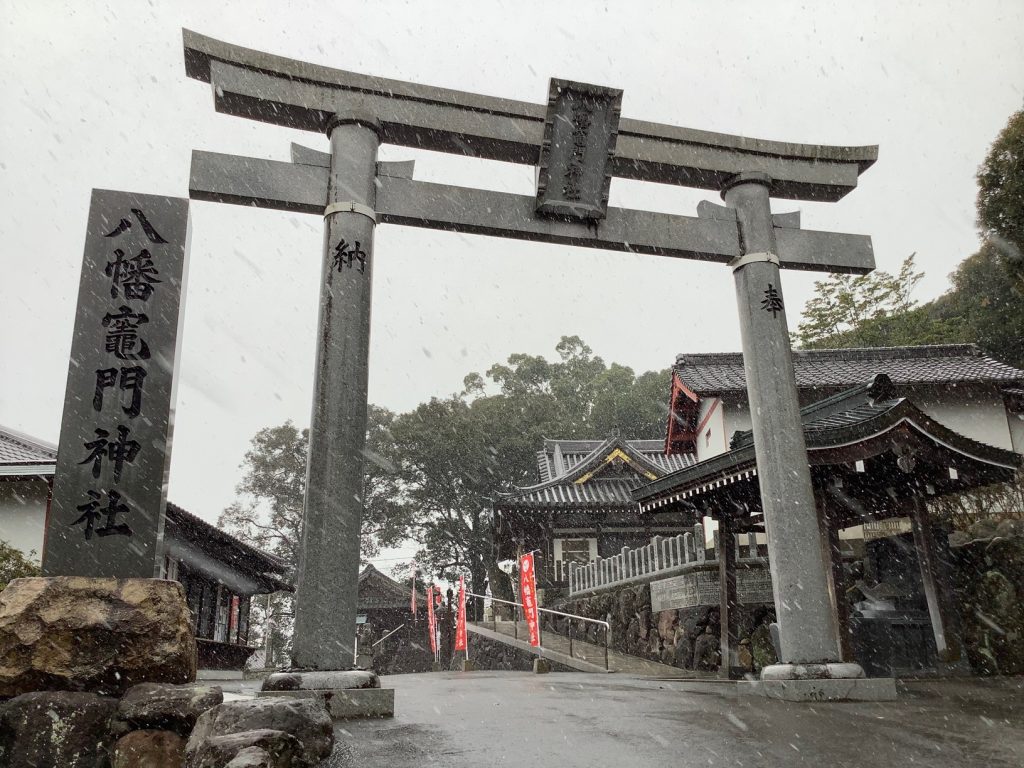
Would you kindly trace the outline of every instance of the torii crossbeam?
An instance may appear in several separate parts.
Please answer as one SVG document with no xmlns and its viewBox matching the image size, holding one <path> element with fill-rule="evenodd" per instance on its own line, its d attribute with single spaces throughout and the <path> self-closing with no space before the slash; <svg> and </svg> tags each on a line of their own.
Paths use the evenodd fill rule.
<svg viewBox="0 0 1024 768">
<path fill-rule="evenodd" d="M 379 222 L 629 252 L 729 263 L 735 276 L 752 417 L 784 663 L 771 668 L 778 678 L 795 677 L 796 665 L 813 664 L 819 678 L 863 675 L 856 665 L 838 664 L 840 653 L 802 434 L 779 268 L 863 274 L 875 268 L 869 236 L 801 230 L 798 214 L 771 215 L 769 197 L 837 202 L 877 158 L 877 148 L 785 144 L 620 118 L 621 90 L 552 79 L 546 106 L 355 74 L 234 46 L 185 30 L 184 45 L 187 75 L 211 83 L 217 111 L 330 136 L 330 154 L 292 145 L 292 163 L 194 151 L 189 191 L 192 198 L 324 215 L 325 227 L 318 351 L 295 625 L 294 658 L 299 667 L 346 669 L 352 660 L 359 553 L 362 463 L 365 429 L 373 232 Z M 412 179 L 412 163 L 377 163 L 377 149 L 381 142 L 537 166 L 537 197 L 420 182 Z M 697 218 L 607 206 L 612 176 L 720 191 L 727 205 L 700 204 Z"/>
</svg>

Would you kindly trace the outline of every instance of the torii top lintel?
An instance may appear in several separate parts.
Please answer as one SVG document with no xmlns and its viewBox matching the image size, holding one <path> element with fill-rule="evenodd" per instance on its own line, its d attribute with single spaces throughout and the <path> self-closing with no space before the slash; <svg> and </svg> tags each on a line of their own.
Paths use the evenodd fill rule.
<svg viewBox="0 0 1024 768">
<path fill-rule="evenodd" d="M 324 132 L 331 116 L 340 110 L 359 109 L 371 112 L 380 122 L 384 141 L 394 144 L 537 166 L 545 133 L 546 106 L 353 73 L 278 56 L 223 42 L 183 29 L 187 76 L 214 84 L 216 108 L 220 112 L 309 131 Z M 737 173 L 761 172 L 772 178 L 771 196 L 778 198 L 836 202 L 857 186 L 857 177 L 877 160 L 877 146 L 849 147 L 787 143 L 703 131 L 622 118 L 609 170 L 612 176 L 719 191 Z"/>
</svg>

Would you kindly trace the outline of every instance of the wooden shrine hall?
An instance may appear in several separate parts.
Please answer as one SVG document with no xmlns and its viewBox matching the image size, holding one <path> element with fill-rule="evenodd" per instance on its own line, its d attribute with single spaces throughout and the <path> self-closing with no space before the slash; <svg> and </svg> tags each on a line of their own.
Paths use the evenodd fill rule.
<svg viewBox="0 0 1024 768">
<path fill-rule="evenodd" d="M 836 621 L 840 627 L 843 660 L 854 660 L 854 641 L 847 592 L 853 585 L 847 584 L 839 542 L 839 530 L 869 522 L 906 516 L 910 518 L 938 671 L 963 670 L 961 631 L 951 597 L 948 540 L 942 522 L 929 515 L 928 501 L 939 497 L 1012 480 L 1024 457 L 1014 452 L 975 441 L 938 423 L 906 397 L 900 397 L 888 376 L 879 373 L 873 380 L 802 408 L 801 415 L 821 531 L 821 556 L 828 562 Z M 764 532 L 757 467 L 751 432 L 736 432 L 728 451 L 666 475 L 635 489 L 632 495 L 649 527 L 666 517 L 676 523 L 682 514 L 691 525 L 706 516 L 717 520 L 719 542 L 732 542 L 735 534 Z M 722 675 L 739 676 L 736 578 L 738 546 L 722 546 L 718 563 L 720 590 Z"/>
<path fill-rule="evenodd" d="M 693 454 L 665 454 L 662 440 L 625 440 L 619 436 L 604 440 L 546 440 L 537 455 L 540 483 L 499 494 L 494 503 L 497 554 L 499 559 L 512 559 L 534 547 L 537 551 L 536 569 L 538 584 L 548 601 L 563 593 L 568 585 L 570 564 L 585 564 L 619 552 L 623 547 L 641 545 L 654 534 L 675 535 L 685 532 L 684 515 L 660 515 L 657 527 L 648 527 L 638 514 L 632 491 L 644 484 L 693 464 Z"/>
</svg>

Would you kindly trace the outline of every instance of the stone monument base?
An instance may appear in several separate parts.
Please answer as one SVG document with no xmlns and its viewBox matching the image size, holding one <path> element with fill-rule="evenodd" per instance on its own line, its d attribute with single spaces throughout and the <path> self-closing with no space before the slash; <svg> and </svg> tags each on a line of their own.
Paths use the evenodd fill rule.
<svg viewBox="0 0 1024 768">
<path fill-rule="evenodd" d="M 803 702 L 842 701 L 893 701 L 897 698 L 894 678 L 865 678 L 863 669 L 856 663 L 827 663 L 823 664 L 777 664 L 764 667 L 759 680 L 737 682 L 737 692 L 741 695 L 755 695 L 782 700 Z"/>
<path fill-rule="evenodd" d="M 546 674 L 551 672 L 551 664 L 547 659 L 541 658 L 535 658 L 533 662 L 533 672 L 536 674 Z"/>
<path fill-rule="evenodd" d="M 378 676 L 374 672 L 366 670 L 349 670 L 345 671 L 306 671 L 274 673 L 267 678 L 256 697 L 261 697 L 320 698 L 333 719 L 394 717 L 394 690 L 381 688 Z"/>
<path fill-rule="evenodd" d="M 476 671 L 477 667 L 475 661 L 468 659 L 464 658 L 459 661 L 459 670 L 465 672 Z"/>
</svg>

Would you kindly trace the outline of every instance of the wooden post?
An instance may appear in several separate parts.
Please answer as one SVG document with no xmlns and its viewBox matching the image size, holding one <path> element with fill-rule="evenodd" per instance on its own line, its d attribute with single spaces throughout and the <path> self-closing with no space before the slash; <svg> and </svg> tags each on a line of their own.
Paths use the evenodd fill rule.
<svg viewBox="0 0 1024 768">
<path fill-rule="evenodd" d="M 923 502 L 918 495 L 914 495 L 910 508 L 913 534 L 924 590 L 939 658 L 943 663 L 953 663 L 961 658 L 961 650 L 952 621 L 954 610 L 944 599 L 942 587 L 943 575 L 933 531 Z"/>
<path fill-rule="evenodd" d="M 826 564 L 829 577 L 829 590 L 833 598 L 833 607 L 838 629 L 839 648 L 842 661 L 853 661 L 853 654 L 850 633 L 850 614 L 848 601 L 846 595 L 847 586 L 842 562 L 841 545 L 839 536 L 841 512 L 833 501 L 825 493 L 815 493 L 815 500 L 817 505 L 822 536 L 822 554 Z"/>
</svg>

